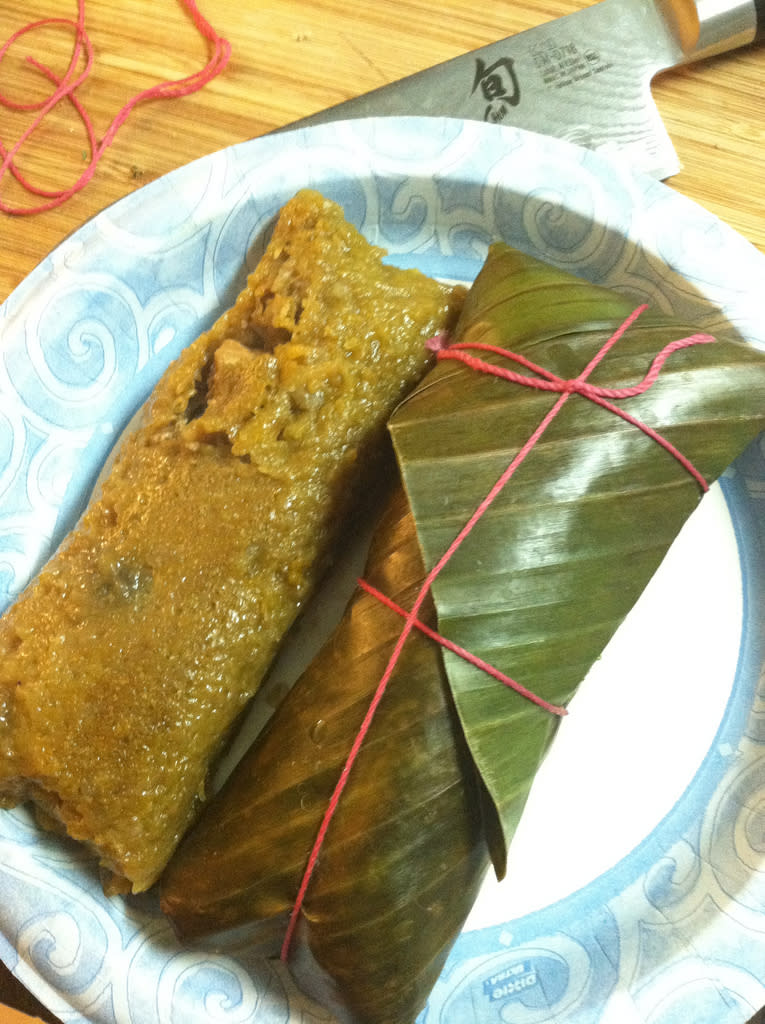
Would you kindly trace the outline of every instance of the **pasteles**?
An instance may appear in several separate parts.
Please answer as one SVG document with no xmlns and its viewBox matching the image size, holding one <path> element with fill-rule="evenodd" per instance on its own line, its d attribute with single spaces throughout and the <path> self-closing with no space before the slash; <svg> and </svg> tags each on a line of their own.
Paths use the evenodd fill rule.
<svg viewBox="0 0 765 1024">
<path fill-rule="evenodd" d="M 180 937 L 227 948 L 263 940 L 279 924 L 282 956 L 299 987 L 347 1024 L 411 1024 L 423 1009 L 490 861 L 500 879 L 508 869 L 507 853 L 539 765 L 553 741 L 560 713 L 642 592 L 707 486 L 764 427 L 765 356 L 749 345 L 700 333 L 691 325 L 645 309 L 636 319 L 633 301 L 496 242 L 471 289 L 450 343 L 439 352 L 439 362 L 388 421 L 402 482 L 373 540 L 363 578 L 339 624 L 177 850 L 161 881 L 161 903 Z M 426 1020 L 563 1020 L 547 1003 L 543 976 L 528 1004 L 488 1002 L 486 973 L 458 964 L 448 978 L 460 977 L 460 999 L 425 1012 Z M 630 728 L 630 707 L 612 703 L 614 730 Z M 419 630 L 435 628 L 449 648 Z"/>
<path fill-rule="evenodd" d="M 125 439 L 101 492 L 65 543 L 0 621 L 0 801 L 6 806 L 32 799 L 46 821 L 93 848 L 112 889 L 145 890 L 154 882 L 203 801 L 209 768 L 236 718 L 257 688 L 287 630 L 326 566 L 346 514 L 351 512 L 394 404 L 418 381 L 428 362 L 425 340 L 448 325 L 462 292 L 382 262 L 382 254 L 345 221 L 339 206 L 307 190 L 284 206 L 267 250 L 234 304 L 169 367 L 146 404 L 141 425 Z"/>
<path fill-rule="evenodd" d="M 300 988 L 335 1013 L 339 1021 L 410 1022 L 442 970 L 447 954 L 475 899 L 489 863 L 481 818 L 482 788 L 459 726 L 437 643 L 415 631 L 404 646 L 324 842 L 292 947 L 290 967 Z M 274 933 L 283 936 L 322 817 L 401 628 L 399 617 L 363 589 L 357 588 L 334 632 L 277 709 L 263 731 L 177 850 L 161 880 L 161 904 L 181 939 L 246 948 L 248 940 L 266 948 Z M 363 578 L 404 607 L 411 607 L 426 573 L 405 492 L 399 486 L 392 495 L 375 530 Z M 419 616 L 431 629 L 437 625 L 431 600 Z"/>
</svg>

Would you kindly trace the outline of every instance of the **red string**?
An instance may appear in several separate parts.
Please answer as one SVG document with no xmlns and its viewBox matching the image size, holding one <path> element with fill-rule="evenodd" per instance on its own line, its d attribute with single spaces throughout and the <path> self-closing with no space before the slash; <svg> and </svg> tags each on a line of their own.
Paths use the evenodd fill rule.
<svg viewBox="0 0 765 1024">
<path fill-rule="evenodd" d="M 713 342 L 715 338 L 706 334 L 698 333 L 670 343 L 655 357 L 647 373 L 639 384 L 626 388 L 605 388 L 592 385 L 582 378 L 564 380 L 521 355 L 490 344 L 465 342 L 443 348 L 443 342 L 436 337 L 430 347 L 437 352 L 438 358 L 459 360 L 473 369 L 493 375 L 505 380 L 537 389 L 566 394 L 577 394 L 592 401 L 638 428 L 672 455 L 697 482 L 704 492 L 709 488 L 703 476 L 675 446 L 652 428 L 613 403 L 608 399 L 634 397 L 644 393 L 655 383 L 666 360 L 674 352 L 694 345 Z M 520 374 L 506 368 L 467 355 L 468 349 L 490 352 L 512 360 L 539 375 L 535 377 Z M 600 351 L 586 373 L 594 367 L 624 332 L 612 337 L 607 347 Z M 647 308 L 641 305 L 622 328 L 627 327 Z"/>
<path fill-rule="evenodd" d="M 8 171 L 27 192 L 47 200 L 42 203 L 27 207 L 15 206 L 0 199 L 0 211 L 10 215 L 27 215 L 42 212 L 59 206 L 83 188 L 93 177 L 98 164 L 120 128 L 136 105 L 147 100 L 180 97 L 197 91 L 220 73 L 226 66 L 231 54 L 230 42 L 217 34 L 198 9 L 195 0 L 181 0 L 191 16 L 196 28 L 212 45 L 212 56 L 203 68 L 181 79 L 159 83 L 137 94 L 120 109 L 101 140 L 97 142 L 92 120 L 76 95 L 76 89 L 90 76 L 94 63 L 93 45 L 85 29 L 84 0 L 78 0 L 77 19 L 53 17 L 35 21 L 16 31 L 0 48 L 0 63 L 13 44 L 27 34 L 45 26 L 62 25 L 74 31 L 74 47 L 67 70 L 61 78 L 34 57 L 27 56 L 27 61 L 56 87 L 48 98 L 39 102 L 19 103 L 0 93 L 0 105 L 15 111 L 39 111 L 33 122 L 14 145 L 7 149 L 0 140 L 0 184 Z M 17 154 L 48 114 L 63 98 L 69 101 L 82 121 L 87 135 L 89 150 L 88 166 L 73 185 L 67 188 L 47 190 L 35 186 L 22 174 L 16 163 Z M 84 54 L 85 66 L 81 72 L 75 73 Z"/>
<path fill-rule="evenodd" d="M 288 924 L 280 956 L 286 961 L 303 904 L 328 829 L 348 780 L 351 771 L 399 658 L 404 644 L 413 629 L 421 627 L 419 612 L 434 582 L 472 530 L 517 471 L 571 396 L 577 394 L 589 399 L 633 423 L 678 458 L 683 465 L 705 491 L 709 486 L 695 467 L 661 436 L 611 403 L 604 395 L 608 393 L 613 396 L 614 390 L 596 388 L 587 383 L 587 379 L 612 348 L 646 308 L 642 306 L 636 309 L 613 334 L 588 364 L 579 376 L 571 380 L 565 380 L 531 363 L 522 356 L 489 346 L 464 344 L 444 348 L 437 342 L 438 358 L 455 358 L 482 372 L 489 372 L 519 384 L 559 393 L 556 401 L 506 468 L 440 558 L 428 573 L 410 612 L 403 611 L 404 625 L 349 753 L 329 802 L 310 853 Z M 620 398 L 643 393 L 654 383 L 666 359 L 676 350 L 696 344 L 714 341 L 710 335 L 698 334 L 667 345 L 655 360 L 642 382 L 633 388 L 617 390 Z M 471 347 L 487 349 L 498 352 L 538 373 L 539 377 L 520 375 L 473 358 L 465 350 Z"/>
<path fill-rule="evenodd" d="M 482 659 L 431 628 L 425 623 L 418 619 L 412 624 L 426 636 L 491 676 L 503 684 L 513 689 L 522 696 L 546 710 L 561 717 L 567 716 L 568 712 L 566 708 L 547 701 Z M 405 609 L 365 580 L 358 579 L 359 586 L 405 619 L 408 614 Z"/>
</svg>

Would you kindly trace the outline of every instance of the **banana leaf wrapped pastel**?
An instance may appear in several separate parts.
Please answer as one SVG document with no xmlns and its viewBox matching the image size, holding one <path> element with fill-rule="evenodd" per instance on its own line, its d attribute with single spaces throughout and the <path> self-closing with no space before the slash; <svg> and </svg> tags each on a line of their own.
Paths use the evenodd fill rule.
<svg viewBox="0 0 765 1024">
<path fill-rule="evenodd" d="M 437 647 L 421 634 L 407 644 L 375 719 L 375 728 L 354 766 L 354 784 L 345 794 L 324 844 L 305 911 L 311 927 L 303 934 L 302 922 L 293 945 L 303 964 L 303 987 L 323 1000 L 339 983 L 347 1000 L 376 1020 L 408 1020 L 424 984 L 433 985 L 463 919 L 470 910 L 488 862 L 482 835 L 480 785 L 459 727 Z M 322 816 L 400 630 L 397 616 L 364 590 L 354 596 L 336 632 L 275 712 L 258 743 L 256 759 L 247 755 L 214 803 L 215 810 L 173 860 L 162 882 L 162 904 L 186 939 L 274 917 L 284 933 Z M 403 490 L 397 491 L 374 537 L 366 570 L 367 579 L 403 603 L 413 600 L 425 572 Z M 380 930 L 387 936 L 386 956 L 365 958 Z M 433 834 L 448 838 L 448 856 L 431 842 Z M 364 648 L 364 672 L 352 670 L 358 649 Z M 428 771 L 412 772 L 413 763 L 430 765 Z M 422 615 L 435 625 L 432 605 Z M 365 906 L 365 922 L 359 922 L 359 906 Z"/>
<path fill-rule="evenodd" d="M 128 436 L 98 496 L 64 545 L 0 621 L 0 803 L 34 802 L 47 820 L 93 848 L 112 887 L 141 891 L 153 884 L 205 796 L 208 771 L 232 725 L 258 686 L 291 623 L 327 566 L 345 515 L 356 516 L 354 504 L 394 403 L 420 378 L 429 363 L 422 346 L 436 324 L 447 325 L 458 293 L 419 273 L 384 264 L 383 254 L 346 221 L 339 205 L 307 190 L 285 204 L 264 255 L 231 309 L 185 350 L 154 388 L 139 428 Z"/>
<path fill-rule="evenodd" d="M 162 881 L 162 904 L 182 938 L 216 936 L 276 918 L 288 929 L 283 954 L 301 986 L 346 1021 L 376 1024 L 411 1022 L 422 1008 L 490 860 L 502 878 L 509 845 L 537 770 L 565 705 L 645 587 L 702 493 L 765 424 L 765 356 L 743 343 L 700 336 L 694 327 L 648 311 L 634 318 L 634 302 L 496 244 L 471 290 L 449 349 L 392 417 L 390 428 L 406 496 L 405 513 L 398 494 L 370 551 L 364 579 L 339 625 L 178 851 Z M 471 656 L 454 653 L 413 627 L 401 644 L 405 620 L 375 593 L 433 623 L 430 599 L 436 604 L 438 632 Z M 519 375 L 549 382 L 544 389 L 515 379 Z M 483 360 L 480 366 L 462 362 L 464 352 Z"/>
</svg>

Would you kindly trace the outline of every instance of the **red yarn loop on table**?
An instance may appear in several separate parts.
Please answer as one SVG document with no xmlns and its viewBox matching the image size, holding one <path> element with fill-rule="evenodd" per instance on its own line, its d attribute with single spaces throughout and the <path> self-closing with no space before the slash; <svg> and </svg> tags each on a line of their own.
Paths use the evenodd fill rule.
<svg viewBox="0 0 765 1024">
<path fill-rule="evenodd" d="M 411 610 L 406 612 L 362 580 L 362 587 L 403 616 L 404 625 L 347 757 L 317 833 L 291 913 L 281 950 L 281 960 L 287 960 L 301 911 L 327 832 L 348 780 L 351 771 L 408 637 L 413 629 L 428 630 L 419 619 L 420 610 L 435 580 L 532 450 L 568 400 L 576 394 L 593 401 L 639 428 L 674 456 L 706 492 L 708 484 L 691 462 L 654 430 L 613 404 L 611 398 L 625 398 L 642 394 L 654 384 L 664 364 L 673 352 L 697 344 L 713 342 L 714 337 L 700 333 L 670 343 L 656 357 L 644 379 L 634 387 L 622 389 L 600 388 L 587 383 L 587 378 L 645 309 L 644 305 L 637 308 L 612 335 L 576 379 L 564 380 L 519 355 L 494 346 L 467 343 L 445 346 L 442 339 L 433 339 L 431 345 L 439 359 L 458 359 L 477 371 L 493 374 L 514 383 L 558 393 L 557 400 L 478 506 L 444 553 L 428 573 Z M 467 352 L 471 348 L 498 353 L 534 372 L 537 376 L 522 375 L 471 356 Z M 480 660 L 461 649 L 457 653 L 478 665 Z M 527 690 L 523 695 L 539 704 L 547 704 Z M 434 640 L 449 645 L 435 631 L 431 631 Z M 507 676 L 501 681 L 518 688 Z M 499 677 L 499 672 L 489 666 L 492 676 Z M 548 710 L 556 710 L 556 705 L 549 705 Z"/>
<path fill-rule="evenodd" d="M 14 111 L 40 111 L 33 122 L 23 133 L 17 142 L 8 148 L 0 141 L 0 185 L 6 173 L 10 172 L 23 190 L 46 201 L 27 207 L 15 206 L 0 199 L 0 211 L 10 215 L 26 215 L 39 213 L 59 206 L 86 186 L 94 175 L 97 166 L 105 151 L 112 143 L 118 131 L 136 105 L 147 100 L 174 98 L 190 94 L 200 89 L 224 69 L 231 55 L 231 47 L 228 41 L 217 34 L 198 9 L 195 0 L 180 0 L 191 16 L 196 28 L 212 45 L 212 53 L 208 62 L 202 69 L 182 79 L 159 83 L 137 94 L 120 109 L 100 141 L 96 140 L 95 130 L 90 117 L 76 95 L 76 90 L 89 77 L 94 65 L 94 49 L 85 27 L 84 0 L 78 0 L 77 19 L 53 17 L 36 20 L 16 31 L 0 48 L 0 63 L 11 47 L 27 34 L 47 26 L 64 26 L 74 32 L 74 45 L 71 59 L 63 76 L 59 77 L 49 68 L 33 57 L 27 56 L 27 62 L 51 82 L 54 88 L 48 98 L 37 102 L 19 103 L 0 93 L 0 105 Z M 24 176 L 16 164 L 17 154 L 49 113 L 63 98 L 69 101 L 82 121 L 87 137 L 90 155 L 88 165 L 74 184 L 67 188 L 48 190 L 37 187 Z M 83 70 L 77 70 L 84 56 Z"/>
</svg>

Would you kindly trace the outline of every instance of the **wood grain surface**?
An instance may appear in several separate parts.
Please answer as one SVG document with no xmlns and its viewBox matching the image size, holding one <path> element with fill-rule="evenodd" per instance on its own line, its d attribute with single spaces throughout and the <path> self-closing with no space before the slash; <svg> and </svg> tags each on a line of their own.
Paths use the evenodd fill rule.
<svg viewBox="0 0 765 1024">
<path fill-rule="evenodd" d="M 451 57 L 583 6 L 582 0 L 490 0 L 485 4 L 467 4 L 458 0 L 369 0 L 363 4 L 339 0 L 199 0 L 202 12 L 232 46 L 232 58 L 226 71 L 196 94 L 172 100 L 149 101 L 134 109 L 99 165 L 90 184 L 59 209 L 29 217 L 0 217 L 0 302 L 50 250 L 96 212 L 161 174 L 227 145 L 258 136 L 322 108 Z M 765 88 L 765 47 L 754 46 L 661 75 L 654 83 L 654 96 L 684 167 L 668 184 L 718 215 L 765 252 Z M 122 105 L 138 92 L 165 79 L 183 77 L 203 67 L 210 51 L 179 0 L 85 0 L 85 23 L 95 50 L 94 67 L 77 95 L 102 135 Z M 69 102 L 54 109 L 17 157 L 20 167 L 39 187 L 65 187 L 75 182 L 86 165 L 87 140 L 79 118 Z M 50 83 L 24 60 L 29 53 L 63 74 L 72 53 L 73 32 L 65 26 L 50 26 L 22 37 L 0 62 L 0 93 L 17 102 L 47 96 Z M 76 17 L 76 0 L 5 0 L 0 6 L 0 41 L 37 17 Z M 0 108 L 0 140 L 9 147 L 31 121 L 32 114 Z M 7 174 L 0 187 L 4 201 L 31 205 Z"/>
<path fill-rule="evenodd" d="M 233 48 L 228 68 L 198 93 L 182 98 L 142 103 L 130 114 L 86 187 L 58 209 L 29 216 L 0 215 L 0 303 L 60 241 L 107 205 L 172 169 L 231 144 L 256 137 L 323 108 L 459 54 L 580 8 L 584 0 L 488 0 L 480 4 L 449 0 L 198 0 L 202 13 Z M 653 94 L 684 168 L 667 185 L 714 212 L 765 253 L 765 47 L 753 46 L 662 75 L 654 84 Z M 180 0 L 85 0 L 85 26 L 94 46 L 94 68 L 77 93 L 101 137 L 121 107 L 135 94 L 161 81 L 187 76 L 205 65 L 210 52 Z M 87 165 L 88 145 L 81 121 L 70 102 L 56 106 L 18 155 L 18 167 L 40 188 L 64 188 L 74 183 Z M 0 94 L 17 103 L 45 99 L 51 84 L 25 59 L 31 54 L 57 74 L 64 73 L 72 54 L 73 32 L 59 23 L 23 36 L 0 60 Z M 4 0 L 0 6 L 0 44 L 25 25 L 39 18 L 77 18 L 77 0 Z M 11 147 L 31 121 L 32 113 L 0 107 L 0 142 Z M 4 971 L 0 971 L 0 1000 L 52 1020 Z M 35 202 L 7 174 L 0 184 L 0 198 L 26 207 Z M 614 46 L 628 46 L 629 39 L 618 39 Z"/>
</svg>

